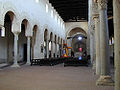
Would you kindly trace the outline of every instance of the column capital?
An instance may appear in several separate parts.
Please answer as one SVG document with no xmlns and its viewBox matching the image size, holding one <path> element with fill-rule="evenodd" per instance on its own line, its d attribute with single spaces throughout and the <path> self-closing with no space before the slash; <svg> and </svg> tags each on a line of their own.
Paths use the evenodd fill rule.
<svg viewBox="0 0 120 90">
<path fill-rule="evenodd" d="M 94 18 L 92 18 L 91 29 L 92 34 L 95 30 L 95 25 Z"/>
<path fill-rule="evenodd" d="M 94 14 L 92 17 L 93 21 L 95 18 L 99 18 L 99 14 Z"/>
<path fill-rule="evenodd" d="M 95 22 L 99 23 L 100 22 L 99 17 L 99 13 L 98 15 L 94 15 L 93 18 L 95 21 Z"/>
<path fill-rule="evenodd" d="M 31 38 L 33 36 L 26 36 L 27 38 Z"/>
<path fill-rule="evenodd" d="M 21 32 L 14 31 L 13 34 L 15 35 L 19 35 L 20 33 Z"/>
<path fill-rule="evenodd" d="M 5 26 L 0 24 L 0 28 L 3 27 Z"/>
<path fill-rule="evenodd" d="M 98 3 L 94 2 L 92 4 L 92 15 L 94 15 L 99 14 L 98 7 Z"/>
<path fill-rule="evenodd" d="M 98 4 L 99 10 L 107 9 L 107 5 L 108 1 L 106 0 L 98 0 Z"/>
</svg>

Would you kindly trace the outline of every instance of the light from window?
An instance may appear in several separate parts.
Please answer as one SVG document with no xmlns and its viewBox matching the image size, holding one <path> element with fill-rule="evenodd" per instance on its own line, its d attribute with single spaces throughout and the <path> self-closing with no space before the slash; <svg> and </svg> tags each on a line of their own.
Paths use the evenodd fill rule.
<svg viewBox="0 0 120 90">
<path fill-rule="evenodd" d="M 61 23 L 61 28 L 62 26 L 62 21 Z"/>
<path fill-rule="evenodd" d="M 60 19 L 58 17 L 58 24 L 60 24 Z"/>
<path fill-rule="evenodd" d="M 114 44 L 114 37 L 112 37 L 112 44 Z"/>
<path fill-rule="evenodd" d="M 53 10 L 51 10 L 51 16 L 53 19 Z"/>
<path fill-rule="evenodd" d="M 112 45 L 112 42 L 110 38 L 109 43 L 109 45 Z"/>
<path fill-rule="evenodd" d="M 63 30 L 64 28 L 64 22 L 63 24 Z"/>
<path fill-rule="evenodd" d="M 55 14 L 55 21 L 57 21 L 57 16 Z"/>
<path fill-rule="evenodd" d="M 39 3 L 39 0 L 36 0 L 36 3 Z"/>
<path fill-rule="evenodd" d="M 62 22 L 62 27 L 63 29 L 63 25 L 64 25 Z"/>
<path fill-rule="evenodd" d="M 5 37 L 5 27 L 2 27 L 1 30 L 1 37 Z"/>
<path fill-rule="evenodd" d="M 48 14 L 48 4 L 46 4 L 46 11 Z"/>
</svg>

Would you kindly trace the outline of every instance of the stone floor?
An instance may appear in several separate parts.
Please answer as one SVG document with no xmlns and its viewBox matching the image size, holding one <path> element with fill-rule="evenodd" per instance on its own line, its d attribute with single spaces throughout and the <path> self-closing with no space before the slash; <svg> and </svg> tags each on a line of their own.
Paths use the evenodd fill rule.
<svg viewBox="0 0 120 90">
<path fill-rule="evenodd" d="M 10 68 L 10 67 L 0 70 L 0 90 L 114 90 L 113 88 L 115 87 L 111 86 L 96 86 L 96 81 L 98 77 L 95 75 L 94 74 L 92 69 L 90 68 L 92 67 L 83 67 L 85 66 L 75 67 L 70 66 L 68 67 L 63 67 L 63 65 L 49 66 L 24 66 L 24 65 L 20 67 L 22 68 Z"/>
</svg>

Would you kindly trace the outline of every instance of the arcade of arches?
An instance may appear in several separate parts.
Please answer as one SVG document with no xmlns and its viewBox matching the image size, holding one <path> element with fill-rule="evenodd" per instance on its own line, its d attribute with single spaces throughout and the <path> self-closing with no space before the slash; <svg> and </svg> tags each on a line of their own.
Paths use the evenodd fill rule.
<svg viewBox="0 0 120 90">
<path fill-rule="evenodd" d="M 114 85 L 115 90 L 120 90 L 120 45 L 119 41 L 120 37 L 120 0 L 113 0 L 112 4 L 113 8 L 113 16 L 111 17 L 107 16 L 107 2 L 111 1 L 109 0 L 88 0 L 89 4 L 89 19 L 88 21 L 66 22 L 62 18 L 53 7 L 49 2 L 49 0 L 17 0 L 19 1 L 13 0 L 0 0 L 0 64 L 6 63 L 11 65 L 10 68 L 13 67 L 20 67 L 19 63 L 27 63 L 24 65 L 30 65 L 31 63 L 30 59 L 35 59 L 56 58 L 60 58 L 64 56 L 64 44 L 67 44 L 67 46 L 73 48 L 68 50 L 68 56 L 71 57 L 71 52 L 75 52 L 73 57 L 86 56 L 90 56 L 90 61 L 89 63 L 95 71 L 95 74 L 99 76 L 99 80 L 96 80 L 96 85 L 107 85 L 111 86 Z M 113 78 L 112 79 L 111 72 L 111 64 L 114 68 L 113 69 L 115 73 Z M 32 9 L 31 6 L 35 6 Z M 47 7 L 48 5 L 48 11 L 47 9 L 46 5 Z"/>
</svg>

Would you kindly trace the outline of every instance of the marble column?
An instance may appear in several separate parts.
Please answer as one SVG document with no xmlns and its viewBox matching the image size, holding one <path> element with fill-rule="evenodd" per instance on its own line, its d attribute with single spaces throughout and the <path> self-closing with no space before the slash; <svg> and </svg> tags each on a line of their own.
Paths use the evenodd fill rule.
<svg viewBox="0 0 120 90">
<path fill-rule="evenodd" d="M 54 57 L 53 46 L 53 39 L 51 42 L 51 57 L 53 58 Z"/>
<path fill-rule="evenodd" d="M 63 43 L 61 41 L 61 56 L 63 56 L 63 51 L 62 53 L 63 49 Z"/>
<path fill-rule="evenodd" d="M 100 59 L 101 61 L 100 56 L 100 31 L 99 27 L 100 29 L 99 24 L 100 24 L 99 21 L 99 14 L 94 16 L 95 26 L 95 38 L 96 46 L 95 44 L 96 48 L 96 59 L 95 57 L 96 61 L 96 74 L 99 75 L 100 75 L 101 71 L 101 63 Z"/>
<path fill-rule="evenodd" d="M 96 58 L 96 54 L 95 41 L 95 29 L 94 31 L 95 27 L 94 26 L 93 33 L 93 42 L 92 40 L 93 44 L 92 43 L 93 47 L 92 45 L 93 49 L 92 51 L 93 55 L 93 69 L 96 69 L 96 61 L 95 56 Z"/>
<path fill-rule="evenodd" d="M 96 68 L 96 62 L 94 57 L 95 57 L 95 50 L 94 47 L 96 47 L 94 46 L 95 45 L 94 42 L 96 41 L 94 39 L 96 38 L 94 37 L 94 24 L 93 23 L 91 24 L 91 33 L 90 33 L 90 47 L 91 49 L 90 49 L 90 53 L 91 53 L 91 62 L 93 66 L 92 68 L 94 69 Z M 93 22 L 93 21 L 92 21 Z"/>
<path fill-rule="evenodd" d="M 18 64 L 18 33 L 14 33 L 14 62 L 12 66 L 10 67 L 20 67 Z"/>
<path fill-rule="evenodd" d="M 63 43 L 61 43 L 61 56 L 63 56 Z"/>
<path fill-rule="evenodd" d="M 99 85 L 113 85 L 113 81 L 111 80 L 111 76 L 109 75 L 109 71 L 110 71 L 108 67 L 109 67 L 109 60 L 110 62 L 109 57 L 109 38 L 108 34 L 109 36 L 108 31 L 108 27 L 107 12 L 107 0 L 99 0 L 98 3 L 99 8 L 100 22 L 100 48 L 101 62 L 101 72 L 100 77 L 97 82 L 96 84 Z"/>
<path fill-rule="evenodd" d="M 55 44 L 55 56 L 57 59 L 57 41 Z"/>
<path fill-rule="evenodd" d="M 25 64 L 30 65 L 30 36 L 28 36 L 27 39 L 27 63 Z"/>
<path fill-rule="evenodd" d="M 60 56 L 60 52 L 61 54 L 60 49 L 60 43 L 58 44 L 59 46 L 59 58 Z"/>
<path fill-rule="evenodd" d="M 115 44 L 114 48 L 115 56 L 114 61 L 115 59 L 115 90 L 120 90 L 120 41 L 119 43 L 120 39 L 120 0 L 113 0 L 113 15 L 114 19 L 113 17 L 114 21 L 114 34 Z"/>
<path fill-rule="evenodd" d="M 46 50 L 47 58 L 49 58 L 49 40 L 46 40 Z"/>
</svg>

